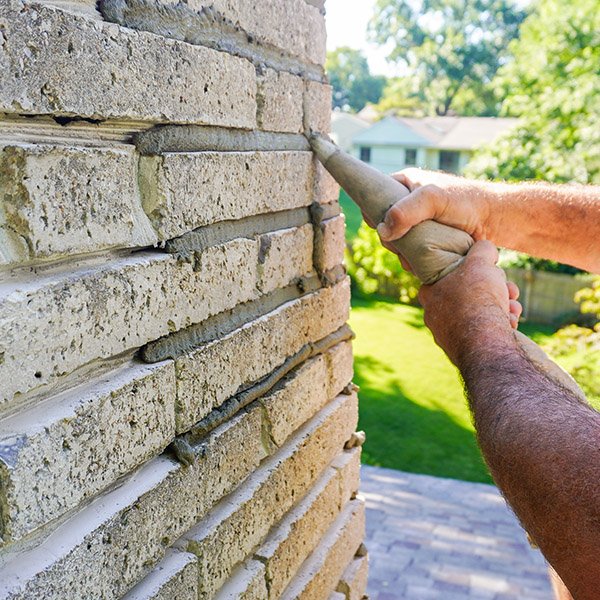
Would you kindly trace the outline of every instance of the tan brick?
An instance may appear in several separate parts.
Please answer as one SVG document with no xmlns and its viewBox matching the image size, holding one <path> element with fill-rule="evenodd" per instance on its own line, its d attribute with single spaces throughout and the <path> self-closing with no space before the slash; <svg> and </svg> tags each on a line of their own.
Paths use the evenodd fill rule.
<svg viewBox="0 0 600 600">
<path fill-rule="evenodd" d="M 3 51 L 0 55 L 0 111 L 9 113 L 78 115 L 96 119 L 116 118 L 160 122 L 198 123 L 251 128 L 256 127 L 256 69 L 246 60 L 210 49 L 123 28 L 118 26 L 50 7 L 26 3 L 16 0 L 7 0 L 0 5 L 0 18 L 3 23 Z"/>
<path fill-rule="evenodd" d="M 316 201 L 322 204 L 326 204 L 338 201 L 340 194 L 340 187 L 336 180 L 332 177 L 321 163 L 315 157 L 314 196 Z"/>
<path fill-rule="evenodd" d="M 272 69 L 266 69 L 265 74 L 258 79 L 258 101 L 259 107 L 258 124 L 261 129 L 268 131 L 298 133 L 302 131 L 303 121 L 303 92 L 304 84 L 302 78 L 285 72 L 279 72 Z"/>
<path fill-rule="evenodd" d="M 215 600 L 265 600 L 268 595 L 265 577 L 265 567 L 260 562 L 252 560 L 248 560 L 238 567 L 231 577 L 215 596 Z"/>
<path fill-rule="evenodd" d="M 152 570 L 164 556 L 165 549 L 208 512 L 215 502 L 233 489 L 256 468 L 266 453 L 262 441 L 262 412 L 259 407 L 243 411 L 211 433 L 198 449 L 198 460 L 187 468 L 163 456 L 151 460 L 120 486 L 94 501 L 57 528 L 52 534 L 33 549 L 4 556 L 4 563 L 0 571 L 0 598 L 15 600 L 38 598 L 69 600 L 92 598 L 103 600 L 117 600 Z"/>
<path fill-rule="evenodd" d="M 345 492 L 357 482 L 360 464 L 344 451 L 332 464 L 342 465 L 342 469 L 328 468 L 319 480 L 304 497 L 299 504 L 290 510 L 271 532 L 261 547 L 254 555 L 267 565 L 267 578 L 269 582 L 269 598 L 276 600 L 296 573 L 303 562 L 314 549 L 350 498 Z"/>
<path fill-rule="evenodd" d="M 349 281 L 345 279 L 334 287 L 324 289 L 289 303 L 217 340 L 203 346 L 196 351 L 177 360 L 177 429 L 181 432 L 185 431 L 237 392 L 241 385 L 254 382 L 265 376 L 308 343 L 321 339 L 340 328 L 348 318 L 350 294 Z"/>
<path fill-rule="evenodd" d="M 193 11 L 198 11 L 205 7 L 214 7 L 223 17 L 239 27 L 251 38 L 258 37 L 260 47 L 267 43 L 298 57 L 318 65 L 323 65 L 326 57 L 326 40 L 325 21 L 319 8 L 309 5 L 302 0 L 263 0 L 258 10 L 257 5 L 244 0 L 187 0 L 186 4 Z M 161 6 L 177 4 L 174 0 L 151 0 L 150 4 Z M 148 19 L 144 25 L 149 28 L 156 26 Z M 167 29 L 173 31 L 173 26 Z"/>
<path fill-rule="evenodd" d="M 307 81 L 305 84 L 305 98 L 304 102 L 305 112 L 305 121 L 310 131 L 322 133 L 329 133 L 331 125 L 332 86 L 315 81 Z"/>
<path fill-rule="evenodd" d="M 200 598 L 211 598 L 215 590 L 225 582 L 235 565 L 246 558 L 254 547 L 263 539 L 272 526 L 314 482 L 326 466 L 339 451 L 357 421 L 357 400 L 355 396 L 340 396 L 330 403 L 294 434 L 278 452 L 264 461 L 236 492 L 225 499 L 204 519 L 197 526 L 184 536 L 184 548 L 199 556 L 201 591 Z"/>
<path fill-rule="evenodd" d="M 364 522 L 365 510 L 364 501 L 356 499 L 351 501 L 346 505 L 317 548 L 304 563 L 299 572 L 281 596 L 281 600 L 326 600 L 336 586 L 345 568 L 351 561 L 364 537 Z"/>
<path fill-rule="evenodd" d="M 341 491 L 342 505 L 355 497 L 359 489 L 360 482 L 361 454 L 361 447 L 356 447 L 344 451 L 332 461 L 331 466 L 342 474 L 341 481 Z"/>
<path fill-rule="evenodd" d="M 332 397 L 339 393 L 351 382 L 353 375 L 353 364 L 352 345 L 349 341 L 338 344 L 329 350 L 327 354 L 325 355 L 328 361 L 329 381 L 329 389 L 328 396 Z"/>
<path fill-rule="evenodd" d="M 259 276 L 259 288 L 264 294 L 289 284 L 291 280 L 311 273 L 313 258 L 313 228 L 310 223 L 300 227 L 288 229 L 266 234 L 260 237 Z"/>
<path fill-rule="evenodd" d="M 369 557 L 367 555 L 360 557 L 354 557 L 343 573 L 336 591 L 343 593 L 346 600 L 362 600 L 366 591 L 369 567 Z"/>
<path fill-rule="evenodd" d="M 142 157 L 140 161 L 140 183 L 143 205 L 161 240 L 177 237 L 188 231 L 216 222 L 311 205 L 312 198 L 311 179 L 311 166 L 312 156 L 310 152 L 226 152 L 167 153 L 161 156 Z"/>
<path fill-rule="evenodd" d="M 326 271 L 338 265 L 343 263 L 345 247 L 345 219 L 343 215 L 323 221 L 321 225 L 323 232 L 323 240 L 322 271 Z"/>
<path fill-rule="evenodd" d="M 154 570 L 129 592 L 121 600 L 198 600 L 198 579 L 196 557 L 189 553 L 167 549 L 165 557 Z"/>
<path fill-rule="evenodd" d="M 157 237 L 142 209 L 137 189 L 137 163 L 133 150 L 124 149 L 65 147 L 42 144 L 0 146 L 0 213 L 3 221 L 0 225 L 0 262 L 5 264 L 101 250 L 114 247 L 148 246 L 156 243 Z"/>
<path fill-rule="evenodd" d="M 138 364 L 125 366 L 90 383 L 59 395 L 14 416 L 0 422 L 0 481 L 3 491 L 0 535 L 5 543 L 16 540 L 65 513 L 163 450 L 175 436 L 175 371 L 173 362 L 149 366 Z"/>
<path fill-rule="evenodd" d="M 201 321 L 210 316 L 257 297 L 258 240 L 237 239 L 219 246 L 208 248 L 198 257 L 195 271 L 190 264 L 178 262 L 173 256 L 143 252 L 103 265 L 72 272 L 67 275 L 52 275 L 29 281 L 6 284 L 0 290 L 0 351 L 4 359 L 0 367 L 2 402 L 10 403 L 15 393 L 28 391 L 58 378 L 95 359 L 106 358 L 137 347 L 168 333 Z"/>
</svg>

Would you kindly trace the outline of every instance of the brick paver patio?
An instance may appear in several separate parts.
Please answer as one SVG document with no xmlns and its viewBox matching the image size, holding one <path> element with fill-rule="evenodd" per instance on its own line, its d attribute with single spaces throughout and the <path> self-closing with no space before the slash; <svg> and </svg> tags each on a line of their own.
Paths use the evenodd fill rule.
<svg viewBox="0 0 600 600">
<path fill-rule="evenodd" d="M 530 548 L 524 532 L 494 486 L 412 474 L 377 467 L 363 466 L 361 476 L 361 493 L 367 499 L 367 545 L 371 562 L 368 592 L 371 600 L 430 600 L 551 600 L 552 595 L 545 562 L 540 552 Z"/>
</svg>

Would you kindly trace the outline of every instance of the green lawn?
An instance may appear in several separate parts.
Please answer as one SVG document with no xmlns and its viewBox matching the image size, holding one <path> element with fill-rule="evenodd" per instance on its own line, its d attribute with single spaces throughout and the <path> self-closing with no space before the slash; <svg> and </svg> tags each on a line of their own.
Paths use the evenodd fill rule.
<svg viewBox="0 0 600 600">
<path fill-rule="evenodd" d="M 431 334 L 424 324 L 421 309 L 399 304 L 353 297 L 350 325 L 357 335 L 354 343 L 355 365 L 355 381 L 360 387 L 360 429 L 367 431 L 367 441 L 363 448 L 363 462 L 406 471 L 480 482 L 492 482 L 478 450 L 471 421 L 457 372 L 441 350 L 435 345 Z M 528 326 L 525 332 L 538 340 L 551 333 L 551 329 L 541 329 Z"/>
<path fill-rule="evenodd" d="M 346 219 L 346 241 L 349 242 L 357 236 L 358 230 L 363 220 L 360 210 L 349 197 L 344 190 L 340 190 L 339 202 Z"/>
</svg>

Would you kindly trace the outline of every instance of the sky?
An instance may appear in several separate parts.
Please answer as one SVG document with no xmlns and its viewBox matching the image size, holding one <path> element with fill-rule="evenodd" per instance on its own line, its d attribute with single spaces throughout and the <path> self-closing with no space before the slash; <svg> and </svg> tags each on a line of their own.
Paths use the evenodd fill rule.
<svg viewBox="0 0 600 600">
<path fill-rule="evenodd" d="M 398 67 L 388 64 L 385 59 L 386 51 L 368 43 L 366 37 L 366 31 L 367 25 L 374 13 L 375 0 L 326 0 L 325 5 L 328 37 L 327 46 L 328 52 L 342 46 L 349 46 L 354 49 L 363 51 L 368 60 L 372 75 L 382 74 L 391 77 L 399 75 Z"/>
</svg>

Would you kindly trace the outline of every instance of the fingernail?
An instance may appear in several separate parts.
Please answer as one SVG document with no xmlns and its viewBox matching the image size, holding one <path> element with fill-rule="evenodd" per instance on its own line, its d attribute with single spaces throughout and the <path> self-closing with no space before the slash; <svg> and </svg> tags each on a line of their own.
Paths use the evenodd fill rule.
<svg viewBox="0 0 600 600">
<path fill-rule="evenodd" d="M 391 234 L 390 228 L 387 226 L 385 222 L 380 222 L 377 227 L 377 231 L 382 240 L 387 241 Z"/>
</svg>

